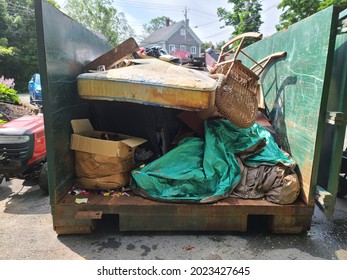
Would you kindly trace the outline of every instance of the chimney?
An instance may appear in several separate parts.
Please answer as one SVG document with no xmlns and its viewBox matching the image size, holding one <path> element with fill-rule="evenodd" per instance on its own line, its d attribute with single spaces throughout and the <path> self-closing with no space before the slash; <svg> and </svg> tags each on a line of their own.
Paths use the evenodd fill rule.
<svg viewBox="0 0 347 280">
<path fill-rule="evenodd" d="M 170 19 L 168 18 L 166 18 L 166 26 L 167 28 L 170 24 Z"/>
</svg>

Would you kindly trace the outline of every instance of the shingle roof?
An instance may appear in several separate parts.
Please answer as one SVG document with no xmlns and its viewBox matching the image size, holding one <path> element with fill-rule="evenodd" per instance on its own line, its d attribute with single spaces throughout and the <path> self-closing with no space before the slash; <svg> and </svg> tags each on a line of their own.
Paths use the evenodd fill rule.
<svg viewBox="0 0 347 280">
<path fill-rule="evenodd" d="M 180 28 L 185 25 L 185 21 L 183 20 L 181 21 L 173 24 L 166 27 L 161 28 L 155 31 L 140 43 L 142 44 L 151 44 L 159 42 L 166 41 Z M 195 39 L 199 44 L 202 44 L 202 42 L 197 36 L 191 29 L 188 25 L 188 31 Z"/>
</svg>

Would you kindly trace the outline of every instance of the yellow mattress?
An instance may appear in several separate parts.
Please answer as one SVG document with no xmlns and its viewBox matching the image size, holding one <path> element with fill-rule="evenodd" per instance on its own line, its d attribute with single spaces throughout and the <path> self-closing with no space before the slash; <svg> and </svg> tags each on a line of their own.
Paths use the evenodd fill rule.
<svg viewBox="0 0 347 280">
<path fill-rule="evenodd" d="M 79 75 L 77 79 L 78 89 L 78 93 L 81 98 L 97 100 L 107 100 L 131 102 L 187 110 L 201 110 L 213 107 L 215 103 L 215 93 L 217 86 L 217 80 L 208 77 L 208 72 L 188 68 L 176 65 L 153 58 L 154 59 L 135 59 L 130 61 L 135 64 L 115 69 L 111 69 L 103 72 L 85 73 Z"/>
</svg>

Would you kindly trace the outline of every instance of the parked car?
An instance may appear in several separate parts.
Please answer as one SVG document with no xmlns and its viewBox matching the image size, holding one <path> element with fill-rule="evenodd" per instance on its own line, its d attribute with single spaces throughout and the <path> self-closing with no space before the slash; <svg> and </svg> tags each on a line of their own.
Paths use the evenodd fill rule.
<svg viewBox="0 0 347 280">
<path fill-rule="evenodd" d="M 28 88 L 30 97 L 30 103 L 39 107 L 42 107 L 42 90 L 40 78 L 40 74 L 36 73 L 32 76 L 32 77 L 28 84 Z"/>
</svg>

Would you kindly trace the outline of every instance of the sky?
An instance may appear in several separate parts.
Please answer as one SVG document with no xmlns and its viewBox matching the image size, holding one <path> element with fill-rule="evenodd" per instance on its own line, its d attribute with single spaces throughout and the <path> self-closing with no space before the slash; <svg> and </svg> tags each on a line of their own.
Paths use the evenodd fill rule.
<svg viewBox="0 0 347 280">
<path fill-rule="evenodd" d="M 217 15 L 217 7 L 224 7 L 230 11 L 232 6 L 225 0 L 140 0 L 113 0 L 115 7 L 119 12 L 123 12 L 128 22 L 134 29 L 138 35 L 142 34 L 143 25 L 150 22 L 151 19 L 162 16 L 166 16 L 177 22 L 184 19 L 184 12 L 186 8 L 190 26 L 199 38 L 204 42 L 211 42 L 215 44 L 223 40 L 228 41 L 233 29 L 232 27 L 220 28 L 224 22 L 220 22 Z M 280 12 L 276 7 L 282 0 L 262 0 L 263 10 L 261 13 L 263 24 L 260 31 L 265 37 L 276 32 L 275 25 L 278 24 Z M 56 0 L 63 10 L 66 0 Z"/>
</svg>

